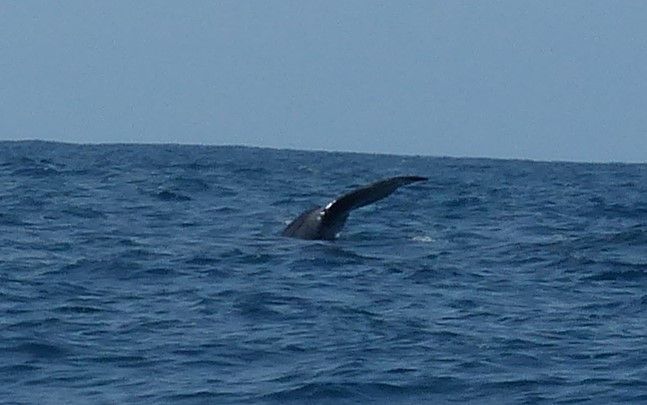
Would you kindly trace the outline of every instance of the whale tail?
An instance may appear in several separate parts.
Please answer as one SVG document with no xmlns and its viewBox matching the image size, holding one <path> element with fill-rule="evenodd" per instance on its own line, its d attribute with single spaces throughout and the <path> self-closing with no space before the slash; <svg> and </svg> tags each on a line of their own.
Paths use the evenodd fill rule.
<svg viewBox="0 0 647 405">
<path fill-rule="evenodd" d="M 336 235 L 343 227 L 351 211 L 378 201 L 388 196 L 400 187 L 416 182 L 428 180 L 426 177 L 414 176 L 400 176 L 382 180 L 354 190 L 335 199 L 323 207 L 316 207 L 303 213 L 288 225 L 281 234 L 285 236 L 294 237 L 305 239 L 334 239 Z"/>
</svg>

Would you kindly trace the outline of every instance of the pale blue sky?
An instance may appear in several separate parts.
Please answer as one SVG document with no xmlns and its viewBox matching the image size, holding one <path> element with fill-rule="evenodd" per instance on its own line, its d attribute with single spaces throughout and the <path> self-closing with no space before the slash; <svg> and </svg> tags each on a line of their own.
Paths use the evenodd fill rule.
<svg viewBox="0 0 647 405">
<path fill-rule="evenodd" d="M 539 159 L 552 160 L 647 162 L 647 1 L 556 1 L 216 1 L 5 1 L 0 1 L 0 139 L 41 139 L 88 143 L 102 142 L 236 144 L 288 148 L 433 155 Z"/>
</svg>

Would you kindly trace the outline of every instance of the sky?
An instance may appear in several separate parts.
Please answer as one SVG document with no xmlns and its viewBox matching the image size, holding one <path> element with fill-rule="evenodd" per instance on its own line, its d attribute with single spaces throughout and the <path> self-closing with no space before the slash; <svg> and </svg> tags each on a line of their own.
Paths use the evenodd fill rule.
<svg viewBox="0 0 647 405">
<path fill-rule="evenodd" d="M 513 158 L 543 160 L 647 162 L 647 2 L 630 0 L 508 1 L 308 1 L 302 0 L 216 1 L 112 0 L 18 1 L 0 0 L 0 140 L 40 139 L 79 143 L 175 143 L 262 146 L 280 148 L 465 157 Z"/>
</svg>

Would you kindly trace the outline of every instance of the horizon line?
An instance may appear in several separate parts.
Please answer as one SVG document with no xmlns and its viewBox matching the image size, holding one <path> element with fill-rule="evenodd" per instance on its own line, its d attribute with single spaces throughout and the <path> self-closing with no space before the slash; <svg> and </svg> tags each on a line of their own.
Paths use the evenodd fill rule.
<svg viewBox="0 0 647 405">
<path fill-rule="evenodd" d="M 627 161 L 609 160 L 605 161 L 589 160 L 547 159 L 508 157 L 502 157 L 447 155 L 418 154 L 402 152 L 403 153 L 361 151 L 330 149 L 319 149 L 315 148 L 303 149 L 296 147 L 283 147 L 262 145 L 238 144 L 219 144 L 207 143 L 150 141 L 146 142 L 123 142 L 119 141 L 107 142 L 91 142 L 65 141 L 33 138 L 28 139 L 1 139 L 0 143 L 30 143 L 47 143 L 82 146 L 122 145 L 161 146 L 193 146 L 216 147 L 231 147 L 302 152 L 323 153 L 336 153 L 364 155 L 406 157 L 445 159 L 482 160 L 509 161 L 516 161 L 536 163 L 557 163 L 580 164 L 596 164 L 611 165 L 615 164 L 636 165 L 646 165 L 647 161 Z"/>
</svg>

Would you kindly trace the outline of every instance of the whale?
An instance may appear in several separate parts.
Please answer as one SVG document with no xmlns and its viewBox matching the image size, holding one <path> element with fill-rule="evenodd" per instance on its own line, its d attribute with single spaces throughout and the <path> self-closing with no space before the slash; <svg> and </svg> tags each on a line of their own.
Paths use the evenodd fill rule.
<svg viewBox="0 0 647 405">
<path fill-rule="evenodd" d="M 415 176 L 399 176 L 381 180 L 356 189 L 333 200 L 324 206 L 318 206 L 304 212 L 297 217 L 281 232 L 281 236 L 310 240 L 334 240 L 344 226 L 351 211 L 378 201 L 390 195 L 400 187 L 413 183 L 427 180 L 427 177 Z"/>
</svg>

